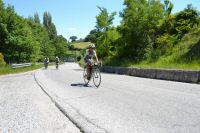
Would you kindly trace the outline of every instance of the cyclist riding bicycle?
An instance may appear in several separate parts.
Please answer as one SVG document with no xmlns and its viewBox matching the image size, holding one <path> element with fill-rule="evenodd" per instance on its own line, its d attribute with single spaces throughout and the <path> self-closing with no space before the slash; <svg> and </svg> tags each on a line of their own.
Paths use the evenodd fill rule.
<svg viewBox="0 0 200 133">
<path fill-rule="evenodd" d="M 49 58 L 45 57 L 44 62 L 45 69 L 47 69 L 49 62 Z"/>
<path fill-rule="evenodd" d="M 90 44 L 88 50 L 87 49 L 86 55 L 84 59 L 85 63 L 86 63 L 87 73 L 87 79 L 90 80 L 91 79 L 92 71 L 92 66 L 94 62 L 93 59 L 94 56 L 96 58 L 96 62 L 99 63 L 99 61 L 95 50 L 96 48 L 94 44 Z"/>
<path fill-rule="evenodd" d="M 60 60 L 58 56 L 56 56 L 55 61 L 56 64 L 59 64 Z"/>
<path fill-rule="evenodd" d="M 58 56 L 56 56 L 55 60 L 57 70 L 58 68 L 58 67 L 60 60 Z"/>
</svg>

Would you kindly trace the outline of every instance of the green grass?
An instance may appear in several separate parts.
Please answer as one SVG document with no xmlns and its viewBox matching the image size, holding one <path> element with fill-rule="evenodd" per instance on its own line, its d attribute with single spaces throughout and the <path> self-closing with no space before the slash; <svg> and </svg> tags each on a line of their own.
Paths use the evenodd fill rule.
<svg viewBox="0 0 200 133">
<path fill-rule="evenodd" d="M 35 70 L 43 67 L 43 64 L 39 65 L 35 65 L 28 67 L 14 69 L 9 66 L 0 66 L 0 75 L 12 74 L 24 72 Z"/>
<path fill-rule="evenodd" d="M 75 42 L 77 43 L 73 43 L 74 47 L 80 49 L 84 49 L 88 47 L 91 43 L 92 42 Z"/>
<path fill-rule="evenodd" d="M 200 55 L 199 51 L 200 45 L 200 26 L 199 28 L 195 28 L 192 30 L 181 39 L 178 44 L 175 45 L 171 53 L 171 55 L 167 55 L 161 56 L 158 60 L 158 61 L 151 63 L 143 61 L 143 62 L 136 64 L 132 64 L 131 66 L 141 67 L 146 68 L 157 68 L 176 69 L 187 69 L 196 70 L 200 70 Z"/>
<path fill-rule="evenodd" d="M 132 67 L 146 68 L 150 68 L 165 69 L 176 69 L 191 70 L 200 70 L 200 65 L 199 63 L 194 61 L 195 62 L 187 63 L 174 63 L 176 62 L 172 63 L 169 63 L 165 62 L 167 63 L 159 62 L 151 63 L 143 62 L 136 64 L 129 65 Z"/>
<path fill-rule="evenodd" d="M 189 61 L 172 61 L 172 60 L 165 57 L 163 57 L 157 61 L 153 62 L 144 61 L 137 63 L 133 61 L 124 59 L 117 60 L 115 59 L 110 59 L 106 61 L 104 61 L 103 65 L 113 66 L 130 67 L 143 68 L 154 69 L 175 69 L 192 70 L 200 70 L 200 60 L 194 60 L 189 62 Z"/>
<path fill-rule="evenodd" d="M 142 68 L 155 69 L 153 68 L 158 69 L 175 69 L 190 70 L 200 70 L 200 63 L 196 62 L 196 61 L 189 63 L 174 63 L 176 62 L 169 63 L 165 62 L 167 63 L 159 62 L 153 62 L 151 63 L 147 62 L 143 61 L 145 62 L 135 63 L 126 61 L 125 63 L 124 61 L 124 64 L 113 65 L 109 64 L 107 65 L 114 66 L 130 67 Z"/>
<path fill-rule="evenodd" d="M 200 26 L 199 24 L 199 28 L 195 28 L 192 30 L 187 34 L 174 46 L 172 50 L 168 49 L 169 52 L 166 54 L 158 57 L 160 58 L 157 61 L 149 59 L 148 61 L 146 60 L 137 63 L 133 60 L 128 60 L 127 58 L 121 59 L 116 59 L 108 58 L 106 59 L 104 64 L 112 66 L 134 67 L 143 68 L 149 68 L 168 69 L 173 69 L 200 70 Z"/>
</svg>

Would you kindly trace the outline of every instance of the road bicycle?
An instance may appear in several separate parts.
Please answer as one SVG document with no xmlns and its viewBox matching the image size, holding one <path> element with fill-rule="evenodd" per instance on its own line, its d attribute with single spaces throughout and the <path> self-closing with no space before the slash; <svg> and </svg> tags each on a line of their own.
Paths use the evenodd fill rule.
<svg viewBox="0 0 200 133">
<path fill-rule="evenodd" d="M 88 85 L 91 80 L 93 80 L 94 85 L 98 88 L 100 86 L 101 82 L 101 72 L 100 71 L 101 63 L 93 63 L 92 68 L 92 72 L 91 77 L 92 78 L 88 79 L 88 75 L 86 66 L 84 67 L 83 76 L 85 84 Z"/>
</svg>

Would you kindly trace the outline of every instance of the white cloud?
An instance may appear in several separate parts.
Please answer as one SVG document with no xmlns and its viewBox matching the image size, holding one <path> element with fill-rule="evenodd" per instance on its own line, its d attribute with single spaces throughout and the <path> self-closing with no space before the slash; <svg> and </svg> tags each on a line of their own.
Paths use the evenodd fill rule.
<svg viewBox="0 0 200 133">
<path fill-rule="evenodd" d="M 69 31 L 77 31 L 77 28 L 73 27 L 69 28 Z"/>
</svg>

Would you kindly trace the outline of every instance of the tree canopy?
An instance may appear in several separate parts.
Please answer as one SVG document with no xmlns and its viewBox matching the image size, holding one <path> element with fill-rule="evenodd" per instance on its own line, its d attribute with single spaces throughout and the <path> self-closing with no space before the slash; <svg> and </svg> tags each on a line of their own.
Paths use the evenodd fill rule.
<svg viewBox="0 0 200 133">
<path fill-rule="evenodd" d="M 162 4 L 160 0 L 124 0 L 124 9 L 120 13 L 120 17 L 122 18 L 120 26 L 115 27 L 112 25 L 116 12 L 109 13 L 106 8 L 102 7 L 98 7 L 99 13 L 96 17 L 96 28 L 94 29 L 86 36 L 85 41 L 90 41 L 96 43 L 97 47 L 97 52 L 99 56 L 108 62 L 112 62 L 113 59 L 120 60 L 130 60 L 134 62 L 139 62 L 147 60 L 152 61 L 158 60 L 161 57 L 170 55 L 179 43 L 188 34 L 200 25 L 200 15 L 199 11 L 190 4 L 183 10 L 174 14 L 171 13 L 175 5 L 169 0 L 165 0 Z"/>
<path fill-rule="evenodd" d="M 77 40 L 77 36 L 71 36 L 70 38 L 72 42 L 75 42 Z"/>
<path fill-rule="evenodd" d="M 54 60 L 55 56 L 65 57 L 68 48 L 68 44 L 65 38 L 61 36 L 58 36 L 57 33 L 56 28 L 52 20 L 52 16 L 49 12 L 45 12 L 44 14 L 43 21 L 43 26 L 40 22 L 40 19 L 38 13 L 35 13 L 33 17 L 25 18 L 22 17 L 17 14 L 13 6 L 5 6 L 2 0 L 0 0 L 0 51 L 4 57 L 5 61 L 8 63 L 13 63 L 18 62 L 16 63 L 25 62 L 34 62 L 43 60 L 44 57 L 49 57 L 49 58 Z"/>
</svg>

